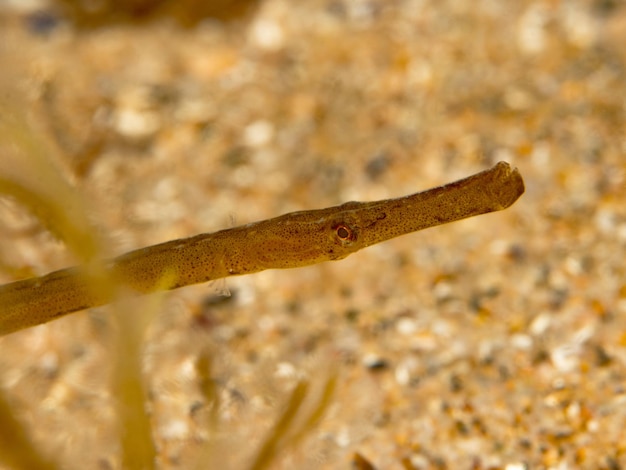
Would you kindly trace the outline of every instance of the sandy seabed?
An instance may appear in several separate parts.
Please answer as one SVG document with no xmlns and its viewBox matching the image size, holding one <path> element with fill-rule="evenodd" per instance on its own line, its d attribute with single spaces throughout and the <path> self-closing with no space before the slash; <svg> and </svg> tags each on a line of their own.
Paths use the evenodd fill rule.
<svg viewBox="0 0 626 470">
<path fill-rule="evenodd" d="M 145 342 L 143 366 L 158 468 L 246 468 L 257 446 L 271 430 L 299 376 L 311 379 L 310 408 L 326 379 L 336 373 L 337 387 L 323 420 L 296 446 L 280 452 L 270 468 L 490 469 L 626 468 L 626 5 L 620 1 L 368 0 L 265 0 L 246 17 L 226 22 L 207 20 L 186 29 L 165 17 L 141 24 L 108 24 L 82 29 L 61 18 L 48 21 L 0 1 L 0 97 L 18 92 L 50 149 L 50 160 L 82 195 L 90 216 L 107 242 L 103 256 L 304 209 L 320 208 L 352 200 L 373 200 L 405 195 L 461 178 L 505 160 L 518 167 L 526 182 L 526 194 L 510 209 L 401 237 L 335 262 L 295 270 L 271 271 L 173 291 L 159 301 Z M 71 469 L 121 468 L 114 410 L 115 399 L 108 384 L 111 367 L 110 323 L 114 306 L 73 315 L 0 339 L 0 383 L 37 445 Z M 16 280 L 20 273 L 41 274 L 76 263 L 67 249 L 10 198 L 0 198 L 0 283 Z M 195 361 L 207 349 L 220 405 L 215 422 L 209 425 Z M 217 295 L 226 287 L 232 297 Z"/>
</svg>

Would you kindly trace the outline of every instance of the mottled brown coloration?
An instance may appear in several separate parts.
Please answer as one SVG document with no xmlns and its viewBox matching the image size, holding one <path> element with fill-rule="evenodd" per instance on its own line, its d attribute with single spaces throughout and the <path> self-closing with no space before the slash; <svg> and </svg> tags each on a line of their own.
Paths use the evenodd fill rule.
<svg viewBox="0 0 626 470">
<path fill-rule="evenodd" d="M 507 163 L 501 162 L 490 169 L 450 184 L 404 197 L 374 202 L 350 202 L 330 208 L 290 213 L 275 218 L 185 239 L 179 239 L 130 252 L 110 261 L 104 269 L 104 278 L 88 274 L 84 268 L 74 267 L 54 272 L 44 276 L 11 283 L 0 287 L 0 334 L 5 334 L 49 321 L 65 314 L 107 303 L 114 299 L 113 285 L 119 285 L 138 293 L 145 293 L 176 288 L 234 275 L 244 275 L 268 269 L 295 268 L 343 258 L 361 249 L 407 233 L 477 215 L 507 208 L 525 191 L 521 175 Z"/>
</svg>

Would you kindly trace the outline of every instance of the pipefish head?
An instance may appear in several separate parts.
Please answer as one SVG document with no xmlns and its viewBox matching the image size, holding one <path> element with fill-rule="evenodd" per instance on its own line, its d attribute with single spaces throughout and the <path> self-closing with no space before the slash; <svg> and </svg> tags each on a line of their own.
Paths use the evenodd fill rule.
<svg viewBox="0 0 626 470">
<path fill-rule="evenodd" d="M 310 265 L 325 261 L 342 259 L 365 246 L 362 241 L 362 223 L 355 210 L 361 203 L 352 202 L 325 209 L 295 212 L 249 226 L 248 238 L 255 247 L 254 254 L 258 262 L 269 268 L 290 268 Z"/>
</svg>

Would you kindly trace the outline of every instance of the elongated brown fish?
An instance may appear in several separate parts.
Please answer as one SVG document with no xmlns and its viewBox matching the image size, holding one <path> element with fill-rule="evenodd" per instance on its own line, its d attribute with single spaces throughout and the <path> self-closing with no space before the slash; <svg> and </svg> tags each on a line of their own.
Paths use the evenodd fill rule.
<svg viewBox="0 0 626 470">
<path fill-rule="evenodd" d="M 40 277 L 23 280 L 0 286 L 0 334 L 5 334 L 49 321 L 72 312 L 109 303 L 115 299 L 115 289 L 102 287 L 106 285 L 124 286 L 134 292 L 143 293 L 166 290 L 234 275 L 244 275 L 268 269 L 295 268 L 343 258 L 359 250 L 404 234 L 474 216 L 507 208 L 515 202 L 525 190 L 522 176 L 506 162 L 500 162 L 490 169 L 446 185 L 404 197 L 373 202 L 349 202 L 329 208 L 289 213 L 278 217 L 212 233 L 171 241 L 130 252 L 105 263 L 103 269 L 94 272 L 82 267 L 67 268 Z"/>
</svg>

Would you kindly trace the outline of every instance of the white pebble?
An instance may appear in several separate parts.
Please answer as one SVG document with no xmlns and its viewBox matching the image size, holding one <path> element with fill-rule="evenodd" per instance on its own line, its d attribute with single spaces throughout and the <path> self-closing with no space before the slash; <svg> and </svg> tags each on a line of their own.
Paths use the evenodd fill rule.
<svg viewBox="0 0 626 470">
<path fill-rule="evenodd" d="M 260 48 L 269 51 L 275 51 L 281 49 L 284 43 L 284 32 L 280 25 L 275 21 L 268 19 L 258 19 L 253 25 L 250 31 L 250 38 L 252 42 Z"/>
<path fill-rule="evenodd" d="M 275 131 L 273 124 L 266 120 L 257 120 L 249 125 L 245 128 L 243 137 L 245 144 L 251 147 L 261 147 L 268 144 L 273 139 Z"/>
</svg>

